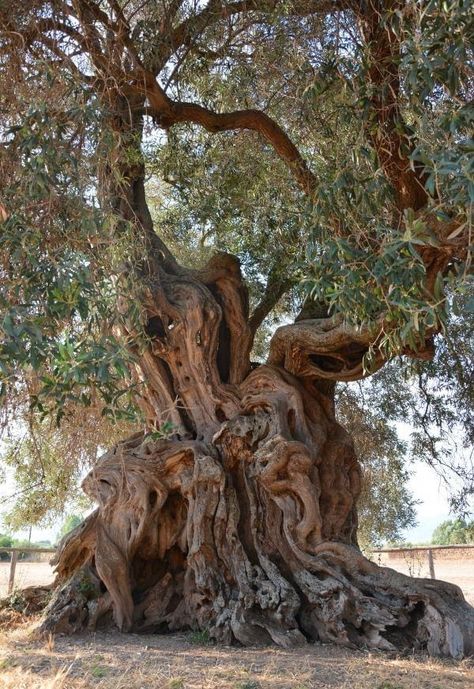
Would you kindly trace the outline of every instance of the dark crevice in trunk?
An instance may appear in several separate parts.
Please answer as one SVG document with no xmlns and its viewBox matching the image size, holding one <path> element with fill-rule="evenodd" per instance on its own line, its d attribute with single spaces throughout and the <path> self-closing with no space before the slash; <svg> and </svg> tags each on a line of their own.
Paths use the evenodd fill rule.
<svg viewBox="0 0 474 689">
<path fill-rule="evenodd" d="M 239 503 L 239 518 L 237 528 L 240 540 L 251 563 L 255 565 L 259 564 L 258 556 L 253 539 L 253 530 L 251 527 L 251 508 L 245 473 L 245 467 L 240 464 L 233 473 L 234 479 L 234 483 Z"/>
<path fill-rule="evenodd" d="M 162 319 L 158 316 L 152 316 L 148 321 L 145 327 L 145 331 L 148 336 L 153 340 L 154 339 L 164 340 L 166 337 L 166 331 Z"/>
<path fill-rule="evenodd" d="M 186 430 L 192 437 L 196 437 L 196 430 L 192 420 L 187 410 L 175 388 L 173 376 L 170 367 L 165 359 L 160 358 L 160 362 L 165 372 L 169 388 L 172 392 L 172 395 L 175 401 L 176 406 L 182 422 Z"/>
<path fill-rule="evenodd" d="M 418 624 L 423 617 L 426 611 L 426 607 L 424 601 L 420 601 L 415 604 L 413 610 L 408 615 L 409 619 L 406 625 L 402 627 L 394 625 L 386 627 L 382 634 L 388 641 L 398 647 L 409 649 L 416 640 L 418 631 Z M 426 650 L 426 643 L 418 642 L 417 647 L 418 650 Z"/>
<path fill-rule="evenodd" d="M 177 407 L 179 411 L 181 419 L 185 428 L 192 438 L 197 438 L 197 433 L 194 424 L 191 417 L 188 412 L 182 400 L 178 395 L 176 398 Z"/>
<path fill-rule="evenodd" d="M 216 361 L 221 381 L 224 383 L 229 383 L 231 360 L 230 346 L 231 342 L 231 333 L 225 318 L 225 310 L 223 306 L 221 296 L 215 284 L 207 284 L 206 286 L 222 309 L 222 316 L 219 324 L 218 337 L 218 347 Z"/>
<path fill-rule="evenodd" d="M 229 381 L 230 369 L 230 332 L 228 327 L 224 318 L 222 318 L 219 328 L 219 341 L 217 355 L 217 365 L 222 383 L 226 383 Z"/>
</svg>

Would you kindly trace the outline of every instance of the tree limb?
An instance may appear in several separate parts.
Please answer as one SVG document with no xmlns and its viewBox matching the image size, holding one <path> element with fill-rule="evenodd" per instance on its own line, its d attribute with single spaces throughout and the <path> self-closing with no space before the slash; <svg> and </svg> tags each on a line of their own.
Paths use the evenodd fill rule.
<svg viewBox="0 0 474 689">
<path fill-rule="evenodd" d="M 339 315 L 331 318 L 301 320 L 296 323 L 278 328 L 271 340 L 268 364 L 280 366 L 297 377 L 321 379 L 336 381 L 353 381 L 365 377 L 369 372 L 364 370 L 363 359 L 369 350 L 369 346 L 377 340 L 379 333 L 377 327 L 356 329 L 348 326 Z M 383 365 L 384 360 L 380 352 L 376 351 L 371 374 Z"/>
<path fill-rule="evenodd" d="M 317 179 L 310 169 L 296 146 L 283 129 L 270 117 L 262 111 L 255 109 L 238 110 L 226 113 L 217 113 L 198 104 L 172 101 L 159 86 L 154 79 L 150 80 L 151 74 L 147 76 L 147 94 L 149 105 L 146 112 L 153 117 L 158 124 L 166 129 L 178 123 L 194 123 L 202 126 L 207 130 L 213 133 L 238 130 L 249 130 L 257 132 L 268 142 L 287 165 L 301 188 L 308 195 L 313 196 L 317 188 Z"/>
<path fill-rule="evenodd" d="M 413 168 L 410 163 L 409 153 L 416 147 L 409 135 L 400 107 L 400 78 L 399 73 L 400 51 L 400 41 L 390 25 L 382 21 L 387 3 L 374 0 L 369 4 L 369 10 L 359 2 L 354 5 L 365 41 L 369 51 L 370 60 L 367 74 L 369 83 L 373 86 L 373 94 L 371 98 L 371 112 L 377 124 L 375 136 L 369 120 L 367 124 L 368 135 L 372 142 L 386 176 L 394 188 L 398 207 L 402 211 L 408 208 L 419 210 L 427 204 L 428 195 L 424 185 L 426 176 L 421 167 Z M 393 7 L 403 7 L 403 3 L 398 0 L 392 0 L 389 4 Z"/>
</svg>

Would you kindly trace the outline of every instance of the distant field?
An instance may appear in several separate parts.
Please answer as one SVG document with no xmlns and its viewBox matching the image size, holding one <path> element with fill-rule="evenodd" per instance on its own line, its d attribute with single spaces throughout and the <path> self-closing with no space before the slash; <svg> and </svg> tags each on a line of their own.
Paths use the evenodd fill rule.
<svg viewBox="0 0 474 689">
<path fill-rule="evenodd" d="M 434 551 L 434 564 L 436 578 L 451 582 L 457 585 L 462 589 L 467 600 L 474 605 L 474 549 L 472 549 L 468 557 L 441 559 L 439 552 Z M 405 574 L 420 577 L 429 577 L 428 564 L 426 554 L 410 553 L 403 554 L 379 555 L 373 557 L 374 561 L 384 566 L 390 567 Z M 54 578 L 54 573 L 48 562 L 18 562 L 16 570 L 15 583 L 15 588 L 21 588 L 32 585 L 50 584 Z M 6 562 L 0 562 L 0 597 L 5 596 L 7 591 L 10 564 Z"/>
</svg>

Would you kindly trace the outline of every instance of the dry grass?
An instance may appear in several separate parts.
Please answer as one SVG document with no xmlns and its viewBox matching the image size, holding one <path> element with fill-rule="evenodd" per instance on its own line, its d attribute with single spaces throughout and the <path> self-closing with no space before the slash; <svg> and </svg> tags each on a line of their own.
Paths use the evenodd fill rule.
<svg viewBox="0 0 474 689">
<path fill-rule="evenodd" d="M 32 624 L 18 618 L 16 626 L 0 632 L 0 689 L 307 689 L 472 689 L 474 685 L 474 666 L 471 660 L 459 662 L 435 660 L 422 656 L 404 658 L 375 653 L 352 651 L 327 645 L 316 645 L 289 651 L 275 648 L 249 649 L 222 647 L 192 642 L 195 637 L 182 635 L 156 636 L 121 635 L 117 633 L 81 635 L 73 638 L 51 637 L 44 639 L 35 638 Z"/>
</svg>

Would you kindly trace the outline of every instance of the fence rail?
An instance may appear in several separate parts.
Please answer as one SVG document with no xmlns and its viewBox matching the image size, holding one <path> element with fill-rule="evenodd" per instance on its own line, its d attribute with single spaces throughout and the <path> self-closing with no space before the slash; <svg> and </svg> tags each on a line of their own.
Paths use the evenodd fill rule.
<svg viewBox="0 0 474 689">
<path fill-rule="evenodd" d="M 8 582 L 7 595 L 11 594 L 14 588 L 15 575 L 18 558 L 19 553 L 55 553 L 57 549 L 53 548 L 30 547 L 26 546 L 27 547 L 0 547 L 0 553 L 4 552 L 11 553 L 9 576 Z"/>
</svg>

